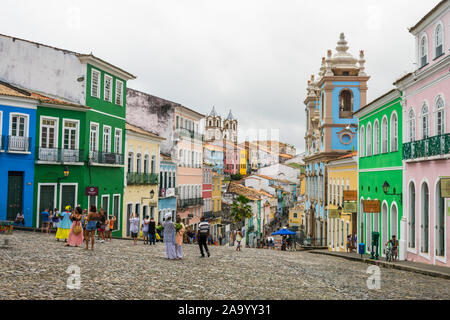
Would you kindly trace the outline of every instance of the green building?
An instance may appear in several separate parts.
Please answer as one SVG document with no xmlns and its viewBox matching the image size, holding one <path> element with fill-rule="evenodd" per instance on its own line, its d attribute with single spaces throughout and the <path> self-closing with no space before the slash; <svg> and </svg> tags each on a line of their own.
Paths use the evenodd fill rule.
<svg viewBox="0 0 450 320">
<path fill-rule="evenodd" d="M 398 90 L 394 89 L 366 105 L 354 114 L 359 119 L 359 137 L 358 152 L 359 156 L 358 173 L 358 197 L 359 201 L 358 212 L 358 243 L 366 243 L 366 253 L 371 252 L 372 232 L 380 232 L 378 255 L 384 256 L 384 244 L 395 234 L 398 240 L 406 235 L 400 234 L 400 222 L 403 214 L 402 201 L 402 115 L 401 94 Z"/>
<path fill-rule="evenodd" d="M 126 92 L 127 80 L 135 79 L 134 76 L 92 55 L 76 54 L 85 77 L 73 80 L 85 82 L 84 94 L 85 104 L 77 104 L 51 98 L 47 99 L 48 103 L 40 104 L 37 111 L 35 184 L 35 212 L 40 213 L 46 208 L 57 208 L 62 211 L 67 205 L 73 207 L 79 204 L 84 208 L 88 208 L 92 205 L 103 208 L 108 214 L 117 216 L 114 235 L 120 236 L 122 232 L 121 217 L 123 207 L 125 131 L 126 103 Z M 33 226 L 41 226 L 40 214 L 36 214 Z"/>
</svg>

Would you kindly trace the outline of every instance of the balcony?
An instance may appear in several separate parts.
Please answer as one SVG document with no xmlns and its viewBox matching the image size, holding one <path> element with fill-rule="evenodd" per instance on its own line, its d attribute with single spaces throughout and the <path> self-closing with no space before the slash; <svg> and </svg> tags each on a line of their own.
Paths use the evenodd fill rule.
<svg viewBox="0 0 450 320">
<path fill-rule="evenodd" d="M 211 211 L 205 211 L 207 212 L 203 212 L 203 216 L 205 219 L 209 219 L 214 217 L 213 212 Z"/>
<path fill-rule="evenodd" d="M 450 133 L 445 133 L 447 134 L 433 136 L 422 140 L 405 143 L 403 145 L 403 160 L 411 160 L 421 158 L 443 155 L 450 153 Z"/>
<path fill-rule="evenodd" d="M 89 155 L 89 159 L 92 163 L 108 165 L 123 165 L 124 163 L 124 159 L 123 154 L 106 153 L 102 152 L 94 151 L 90 151 Z"/>
<path fill-rule="evenodd" d="M 153 173 L 149 174 L 143 173 L 138 173 L 128 172 L 127 175 L 127 185 L 157 185 L 158 183 L 158 175 Z"/>
<path fill-rule="evenodd" d="M 189 138 L 197 140 L 202 141 L 204 140 L 204 136 L 201 134 L 190 130 L 185 128 L 179 128 L 178 127 L 177 132 L 179 135 L 180 136 L 189 137 Z"/>
<path fill-rule="evenodd" d="M 59 163 L 71 163 L 84 162 L 84 150 L 61 149 L 59 148 L 44 148 L 38 147 L 37 150 L 36 159 L 40 161 Z"/>
<path fill-rule="evenodd" d="M 179 207 L 185 208 L 193 206 L 203 205 L 203 198 L 193 198 L 191 199 L 178 199 L 177 204 L 178 208 Z"/>
<path fill-rule="evenodd" d="M 177 189 L 175 188 L 160 188 L 159 191 L 159 198 L 175 197 L 177 194 Z"/>
<path fill-rule="evenodd" d="M 2 136 L 1 149 L 7 150 L 9 152 L 31 152 L 31 138 L 27 137 L 13 136 Z"/>
</svg>

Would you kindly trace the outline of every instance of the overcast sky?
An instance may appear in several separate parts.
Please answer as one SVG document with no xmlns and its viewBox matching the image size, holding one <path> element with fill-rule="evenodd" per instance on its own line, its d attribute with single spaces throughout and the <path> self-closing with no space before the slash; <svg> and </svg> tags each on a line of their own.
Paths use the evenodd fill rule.
<svg viewBox="0 0 450 320">
<path fill-rule="evenodd" d="M 364 49 L 366 54 L 366 73 L 370 75 L 368 97 L 370 101 L 391 89 L 393 81 L 414 67 L 414 39 L 407 29 L 412 26 L 437 4 L 439 0 L 418 1 L 414 0 L 316 0 L 312 1 L 298 0 L 149 0 L 145 1 L 53 0 L 3 0 L 0 33 L 79 52 L 93 54 L 137 76 L 136 80 L 128 82 L 129 87 L 179 103 L 206 115 L 215 104 L 217 112 L 226 117 L 230 108 L 239 122 L 240 130 L 280 129 L 280 141 L 295 144 L 298 153 L 304 150 L 305 115 L 303 102 L 306 95 L 306 85 L 310 75 L 318 73 L 322 56 L 331 48 L 334 53 L 340 32 L 344 32 L 353 55 L 358 56 L 359 50 Z"/>
</svg>

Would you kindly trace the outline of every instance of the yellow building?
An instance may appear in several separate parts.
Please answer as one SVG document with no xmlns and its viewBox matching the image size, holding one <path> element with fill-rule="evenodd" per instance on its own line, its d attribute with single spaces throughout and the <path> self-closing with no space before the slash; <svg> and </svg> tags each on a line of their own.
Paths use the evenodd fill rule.
<svg viewBox="0 0 450 320">
<path fill-rule="evenodd" d="M 244 148 L 240 148 L 239 146 L 240 154 L 240 174 L 243 175 L 247 175 L 247 152 Z"/>
<path fill-rule="evenodd" d="M 356 208 L 356 197 L 358 185 L 357 162 L 357 151 L 341 157 L 327 163 L 328 172 L 328 183 L 327 194 L 328 204 L 327 231 L 328 247 L 330 251 L 347 251 L 347 236 L 350 235 L 353 237 L 357 233 Z M 344 191 L 352 191 L 347 193 L 348 198 L 344 199 Z"/>
<path fill-rule="evenodd" d="M 299 204 L 289 209 L 289 227 L 298 227 L 298 230 L 300 230 L 300 228 L 303 224 L 302 218 L 303 216 L 304 210 L 304 206 Z"/>
<path fill-rule="evenodd" d="M 124 204 L 123 212 L 126 212 L 122 219 L 123 227 L 122 237 L 130 237 L 129 222 L 131 214 L 138 213 L 141 222 L 146 215 L 155 219 L 158 224 L 158 182 L 160 155 L 160 142 L 165 139 L 146 131 L 138 127 L 126 123 L 126 135 L 125 184 L 123 206 Z"/>
<path fill-rule="evenodd" d="M 212 178 L 211 195 L 212 205 L 212 209 L 214 216 L 222 210 L 222 202 L 221 204 L 222 196 L 222 190 L 223 176 L 214 171 L 213 170 Z"/>
</svg>

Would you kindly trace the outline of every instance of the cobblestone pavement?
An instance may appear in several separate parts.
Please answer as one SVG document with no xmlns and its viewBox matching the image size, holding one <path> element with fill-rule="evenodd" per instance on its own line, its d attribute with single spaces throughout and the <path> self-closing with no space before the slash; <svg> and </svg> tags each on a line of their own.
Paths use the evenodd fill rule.
<svg viewBox="0 0 450 320">
<path fill-rule="evenodd" d="M 134 247 L 131 241 L 113 239 L 112 243 L 96 243 L 94 251 L 86 251 L 82 248 L 70 248 L 50 237 L 36 232 L 15 231 L 11 238 L 12 249 L 0 249 L 0 299 L 244 299 L 392 299 L 450 299 L 450 281 L 404 271 L 381 268 L 381 290 L 371 290 L 367 289 L 367 279 L 371 276 L 367 272 L 368 265 L 328 256 L 316 255 L 305 252 L 286 252 L 258 249 L 244 249 L 240 253 L 228 246 L 210 247 L 211 257 L 201 260 L 197 245 L 184 245 L 185 260 L 179 261 L 165 260 L 164 245 L 144 246 L 141 241 Z M 81 290 L 67 289 L 67 269 L 72 264 L 81 268 Z"/>
</svg>

